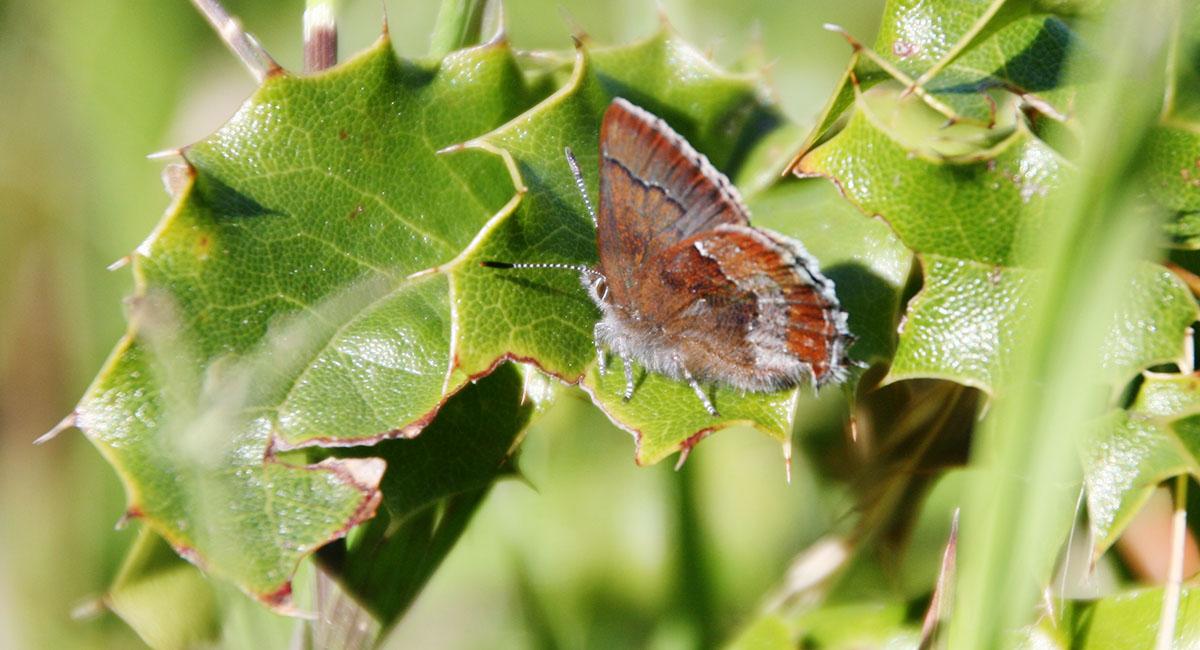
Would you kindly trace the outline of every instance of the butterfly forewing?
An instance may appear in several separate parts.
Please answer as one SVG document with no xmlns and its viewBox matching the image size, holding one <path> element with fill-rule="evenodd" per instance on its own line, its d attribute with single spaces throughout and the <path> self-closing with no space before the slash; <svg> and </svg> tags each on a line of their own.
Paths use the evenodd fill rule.
<svg viewBox="0 0 1200 650">
<path fill-rule="evenodd" d="M 651 258 L 682 240 L 722 224 L 748 224 L 747 212 L 734 188 L 708 161 L 660 119 L 618 97 L 611 103 L 603 118 L 600 139 L 600 204 L 597 219 L 598 248 L 606 253 L 601 260 L 601 270 L 608 278 L 616 300 L 620 300 L 626 289 L 636 284 L 643 265 Z"/>
</svg>

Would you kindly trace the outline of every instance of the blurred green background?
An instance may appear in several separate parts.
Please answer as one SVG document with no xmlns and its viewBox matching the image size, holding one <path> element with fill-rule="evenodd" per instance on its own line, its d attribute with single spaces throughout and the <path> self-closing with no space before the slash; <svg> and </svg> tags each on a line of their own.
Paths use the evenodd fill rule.
<svg viewBox="0 0 1200 650">
<path fill-rule="evenodd" d="M 187 0 L 0 0 L 0 412 L 0 648 L 139 647 L 139 639 L 112 614 L 72 619 L 105 590 L 134 531 L 113 531 L 125 500 L 115 474 L 76 430 L 40 448 L 31 441 L 68 413 L 124 328 L 121 299 L 132 290 L 129 271 L 104 271 L 148 235 L 168 202 L 158 177 L 162 166 L 144 155 L 195 140 L 218 127 L 253 89 L 254 83 Z M 819 484 L 798 457 L 792 484 L 785 484 L 779 445 L 752 431 L 729 431 L 703 442 L 679 474 L 666 465 L 637 468 L 631 438 L 613 427 L 576 392 L 571 391 L 528 433 L 520 464 L 528 480 L 501 483 L 392 639 L 394 647 L 488 647 L 560 644 L 569 647 L 687 646 L 695 643 L 697 614 L 711 621 L 707 633 L 723 639 L 756 609 L 797 552 L 847 515 L 851 500 Z M 810 124 L 841 73 L 850 50 L 820 25 L 834 21 L 870 43 L 883 0 L 662 0 L 508 0 L 505 4 L 510 38 L 518 49 L 569 48 L 570 20 L 587 30 L 599 44 L 625 42 L 653 32 L 659 5 L 682 35 L 726 64 L 742 60 L 750 43 L 761 42 L 769 78 L 785 111 L 801 124 Z M 438 4 L 433 0 L 345 0 L 341 20 L 342 58 L 374 40 L 385 4 L 395 45 L 401 56 L 424 54 Z M 228 0 L 227 6 L 286 68 L 300 69 L 302 0 Z M 815 426 L 840 429 L 838 408 Z M 689 547 L 689 562 L 675 550 Z"/>
</svg>

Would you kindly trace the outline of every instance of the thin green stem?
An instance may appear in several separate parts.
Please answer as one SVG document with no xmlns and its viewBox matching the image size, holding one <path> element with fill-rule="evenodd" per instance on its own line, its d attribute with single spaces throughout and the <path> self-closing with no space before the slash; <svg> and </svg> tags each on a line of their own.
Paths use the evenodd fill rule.
<svg viewBox="0 0 1200 650">
<path fill-rule="evenodd" d="M 1084 128 L 1076 171 L 1054 195 L 1049 213 L 1055 215 L 1040 243 L 1039 281 L 1030 294 L 1022 338 L 1013 344 L 1021 353 L 1003 385 L 998 387 L 994 406 L 972 449 L 972 465 L 978 476 L 964 500 L 957 597 L 950 622 L 949 648 L 988 648 L 1004 646 L 1009 634 L 1028 623 L 1039 593 L 1048 582 L 1059 550 L 1070 533 L 1080 480 L 1076 445 L 1092 420 L 1110 406 L 1101 394 L 1086 390 L 1106 373 L 1097 354 L 1132 271 L 1154 245 L 1153 225 L 1137 211 L 1137 190 L 1126 180 L 1137 172 L 1139 143 L 1156 122 L 1161 79 L 1140 71 L 1160 68 L 1165 48 L 1146 48 L 1145 43 L 1165 43 L 1169 25 L 1160 7 L 1127 0 L 1113 3 L 1103 20 L 1097 21 L 1093 41 L 1106 43 L 1104 72 L 1078 103 Z"/>
<path fill-rule="evenodd" d="M 1183 567 L 1184 550 L 1187 533 L 1186 514 L 1188 475 L 1184 474 L 1177 477 L 1175 481 L 1174 498 L 1175 509 L 1172 528 L 1167 580 L 1164 589 L 1163 601 L 1156 642 L 1156 650 L 1170 650 L 1173 646 L 1179 609 Z"/>
<path fill-rule="evenodd" d="M 677 503 L 676 516 L 677 534 L 676 552 L 678 576 L 678 614 L 689 623 L 694 633 L 697 647 L 716 647 L 720 641 L 715 623 L 716 619 L 711 577 L 707 560 L 707 547 L 704 530 L 698 514 L 694 469 L 685 467 L 675 472 L 673 483 L 676 489 Z"/>
<path fill-rule="evenodd" d="M 484 15 L 489 0 L 443 0 L 435 25 L 430 46 L 430 56 L 440 58 L 453 51 L 480 43 Z"/>
<path fill-rule="evenodd" d="M 1181 35 L 1182 9 L 1179 2 L 1173 2 L 1171 9 L 1174 15 L 1173 26 L 1168 45 L 1162 106 L 1160 112 L 1160 120 L 1166 121 L 1173 113 L 1177 89 L 1177 65 Z"/>
</svg>

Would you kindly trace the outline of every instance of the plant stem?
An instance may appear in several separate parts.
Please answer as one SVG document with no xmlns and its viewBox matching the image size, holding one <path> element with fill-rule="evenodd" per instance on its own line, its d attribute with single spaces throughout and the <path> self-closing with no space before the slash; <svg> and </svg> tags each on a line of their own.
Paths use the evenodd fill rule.
<svg viewBox="0 0 1200 650">
<path fill-rule="evenodd" d="M 674 473 L 673 482 L 676 491 L 677 505 L 676 516 L 678 597 L 676 601 L 680 617 L 689 623 L 695 635 L 696 647 L 716 647 L 719 642 L 715 621 L 715 610 L 703 527 L 698 515 L 698 509 L 696 501 L 694 467 L 684 467 Z"/>
<path fill-rule="evenodd" d="M 303 17 L 303 28 L 305 71 L 309 73 L 318 72 L 331 67 L 337 63 L 337 49 L 338 37 L 336 19 L 339 0 L 308 0 Z"/>
<path fill-rule="evenodd" d="M 203 14 L 229 48 L 260 83 L 282 69 L 278 64 L 262 47 L 255 38 L 244 30 L 239 20 L 228 13 L 218 0 L 191 0 L 197 9 Z"/>
<path fill-rule="evenodd" d="M 1167 580 L 1165 586 L 1156 644 L 1156 650 L 1170 650 L 1173 646 L 1179 608 L 1185 543 L 1187 533 L 1186 516 L 1188 474 L 1182 474 L 1175 479 L 1175 511 L 1173 519 Z"/>
<path fill-rule="evenodd" d="M 440 58 L 455 50 L 474 45 L 480 42 L 484 14 L 489 0 L 443 0 L 435 25 L 430 46 L 430 56 Z"/>
<path fill-rule="evenodd" d="M 1173 114 L 1177 90 L 1178 59 L 1180 49 L 1182 14 L 1182 8 L 1179 2 L 1173 2 L 1171 9 L 1173 16 L 1173 27 L 1168 45 L 1167 64 L 1165 72 L 1165 84 L 1162 105 L 1159 116 L 1161 120 L 1167 120 Z"/>
<path fill-rule="evenodd" d="M 951 596 L 950 591 L 954 580 L 958 533 L 959 517 L 960 509 L 955 509 L 952 517 L 951 530 L 944 550 L 940 569 L 931 601 L 923 622 L 919 650 L 927 650 L 932 647 L 936 640 L 936 634 Z"/>
</svg>

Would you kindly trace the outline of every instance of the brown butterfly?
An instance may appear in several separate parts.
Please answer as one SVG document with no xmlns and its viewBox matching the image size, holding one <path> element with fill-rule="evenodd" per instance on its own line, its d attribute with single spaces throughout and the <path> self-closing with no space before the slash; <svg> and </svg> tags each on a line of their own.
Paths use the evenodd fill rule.
<svg viewBox="0 0 1200 650">
<path fill-rule="evenodd" d="M 728 179 L 661 119 L 619 97 L 606 110 L 600 130 L 600 211 L 593 210 L 580 170 L 569 147 L 565 154 L 596 227 L 599 267 L 550 264 L 483 262 L 492 268 L 555 268 L 576 270 L 602 315 L 593 332 L 600 373 L 605 373 L 607 349 L 623 359 L 627 401 L 634 393 L 633 362 L 673 379 L 687 381 L 711 416 L 719 414 L 700 382 L 710 382 L 756 392 L 776 391 L 809 380 L 818 386 L 844 379 L 849 361 L 845 354 L 853 339 L 847 329 L 847 315 L 839 306 L 833 282 L 820 273 L 817 263 L 797 240 L 749 225 L 748 211 Z"/>
</svg>

